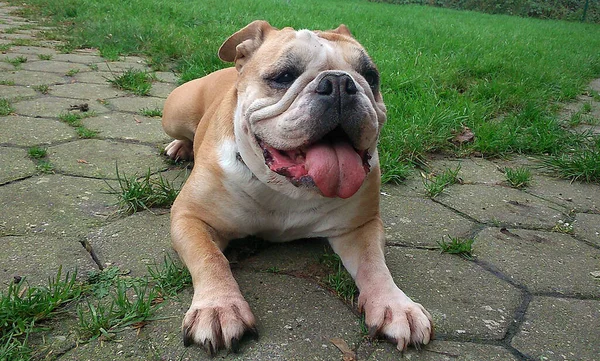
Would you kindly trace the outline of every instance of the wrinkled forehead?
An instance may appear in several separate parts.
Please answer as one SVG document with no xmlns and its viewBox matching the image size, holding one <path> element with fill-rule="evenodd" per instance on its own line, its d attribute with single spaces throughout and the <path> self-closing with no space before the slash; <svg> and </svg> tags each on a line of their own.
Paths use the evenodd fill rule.
<svg viewBox="0 0 600 361">
<path fill-rule="evenodd" d="M 329 32 L 316 32 L 308 30 L 295 30 L 288 28 L 281 31 L 272 39 L 268 39 L 258 51 L 271 55 L 267 57 L 258 57 L 262 59 L 268 59 L 272 62 L 268 64 L 262 63 L 266 72 L 273 68 L 280 69 L 293 66 L 300 74 L 309 69 L 317 71 L 330 70 L 359 71 L 376 68 L 362 46 L 352 38 Z"/>
</svg>

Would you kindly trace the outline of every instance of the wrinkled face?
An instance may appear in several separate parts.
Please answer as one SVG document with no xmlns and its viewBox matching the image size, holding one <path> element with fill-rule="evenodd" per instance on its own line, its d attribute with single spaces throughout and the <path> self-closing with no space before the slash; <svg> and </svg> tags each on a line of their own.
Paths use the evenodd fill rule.
<svg viewBox="0 0 600 361">
<path fill-rule="evenodd" d="M 358 191 L 372 167 L 376 166 L 376 144 L 379 132 L 386 119 L 386 112 L 379 89 L 379 75 L 377 69 L 360 44 L 350 37 L 327 32 L 297 31 L 287 28 L 270 34 L 241 69 L 238 84 L 238 106 L 235 119 L 235 131 L 242 158 L 257 177 L 274 188 L 292 194 L 298 190 L 330 197 L 349 198 Z"/>
</svg>

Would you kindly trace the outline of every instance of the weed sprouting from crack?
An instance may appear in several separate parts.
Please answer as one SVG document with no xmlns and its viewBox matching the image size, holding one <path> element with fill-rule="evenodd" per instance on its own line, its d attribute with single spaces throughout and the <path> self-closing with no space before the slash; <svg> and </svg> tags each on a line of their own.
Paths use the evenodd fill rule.
<svg viewBox="0 0 600 361">
<path fill-rule="evenodd" d="M 449 186 L 461 182 L 458 176 L 461 166 L 459 165 L 454 169 L 447 168 L 442 174 L 433 177 L 430 175 L 423 175 L 423 183 L 426 193 L 430 198 L 434 198 L 440 194 Z"/>
<path fill-rule="evenodd" d="M 161 295 L 172 296 L 176 294 L 184 288 L 192 284 L 191 276 L 187 268 L 180 263 L 173 260 L 171 256 L 167 254 L 164 256 L 162 265 L 153 264 L 148 266 L 148 272 L 151 278 L 156 284 L 157 287 L 160 291 Z"/>
<path fill-rule="evenodd" d="M 334 271 L 326 276 L 325 284 L 332 289 L 344 302 L 354 305 L 355 299 L 358 293 L 358 289 L 350 274 L 345 269 L 340 258 L 336 253 L 326 252 L 321 258 L 321 263 Z"/>
<path fill-rule="evenodd" d="M 156 77 L 148 72 L 131 68 L 127 70 L 118 76 L 114 75 L 112 79 L 107 79 L 108 82 L 112 84 L 116 88 L 133 92 L 135 94 L 144 96 L 149 94 L 152 84 L 152 82 L 156 80 Z"/>
<path fill-rule="evenodd" d="M 24 360 L 30 358 L 31 350 L 27 344 L 30 334 L 41 331 L 39 323 L 51 317 L 60 308 L 66 304 L 78 300 L 83 294 L 83 288 L 80 283 L 76 281 L 76 273 L 66 273 L 63 278 L 62 268 L 59 267 L 56 277 L 48 279 L 48 286 L 29 287 L 24 279 L 15 279 L 15 282 L 10 283 L 6 292 L 0 292 L 0 340 L 0 360 Z"/>
<path fill-rule="evenodd" d="M 525 167 L 512 168 L 506 167 L 504 171 L 507 181 L 511 187 L 519 189 L 524 188 L 530 185 L 531 179 L 531 172 L 529 168 Z"/>
<path fill-rule="evenodd" d="M 472 260 L 474 258 L 472 252 L 472 245 L 474 241 L 473 239 L 465 238 L 454 237 L 448 236 L 450 241 L 443 240 L 436 242 L 439 246 L 442 253 L 456 254 L 468 260 Z"/>
<path fill-rule="evenodd" d="M 126 214 L 131 214 L 143 210 L 148 210 L 154 207 L 160 207 L 167 208 L 171 206 L 179 193 L 180 189 L 174 186 L 174 182 L 167 180 L 160 173 L 157 178 L 153 178 L 149 169 L 145 176 L 141 178 L 136 175 L 130 176 L 120 173 L 117 164 L 116 173 L 118 187 L 113 187 L 110 183 L 106 182 L 109 188 L 108 193 L 117 196 L 118 200 L 117 204 L 120 212 Z"/>
</svg>

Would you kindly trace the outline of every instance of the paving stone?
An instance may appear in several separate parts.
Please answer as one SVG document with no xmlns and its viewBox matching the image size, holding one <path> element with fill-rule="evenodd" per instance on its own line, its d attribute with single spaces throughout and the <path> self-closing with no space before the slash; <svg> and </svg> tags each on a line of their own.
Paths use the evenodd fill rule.
<svg viewBox="0 0 600 361">
<path fill-rule="evenodd" d="M 474 263 L 450 254 L 442 254 L 437 250 L 423 250 L 400 247 L 386 247 L 386 261 L 397 285 L 413 300 L 422 304 L 432 315 L 438 334 L 450 335 L 464 339 L 479 338 L 499 340 L 503 338 L 509 325 L 512 321 L 513 315 L 521 300 L 521 294 L 518 289 L 501 280 Z"/>
<path fill-rule="evenodd" d="M 0 81 L 4 81 L 13 82 L 17 85 L 32 86 L 45 84 L 46 85 L 65 83 L 64 78 L 56 74 L 50 73 L 29 71 L 23 70 L 13 70 L 15 71 L 0 72 Z"/>
<path fill-rule="evenodd" d="M 90 102 L 94 102 L 98 99 L 112 98 L 127 95 L 124 91 L 115 88 L 107 83 L 103 84 L 74 83 L 70 84 L 65 84 L 52 86 L 50 92 L 54 96 L 76 99 L 88 100 Z"/>
<path fill-rule="evenodd" d="M 452 185 L 446 193 L 436 197 L 437 201 L 473 218 L 482 223 L 539 228 L 552 228 L 558 221 L 566 219 L 565 211 L 562 207 L 520 191 L 502 186 L 476 185 Z"/>
<path fill-rule="evenodd" d="M 15 235 L 47 234 L 65 236 L 85 235 L 89 232 L 89 228 L 102 225 L 107 217 L 115 211 L 116 198 L 106 193 L 108 187 L 104 181 L 58 175 L 43 175 L 12 183 L 0 187 L 0 198 L 2 202 L 2 209 L 11 210 L 0 214 L 0 236 Z"/>
<path fill-rule="evenodd" d="M 109 79 L 114 79 L 114 73 L 109 72 L 90 71 L 92 72 L 81 72 L 76 74 L 71 77 L 78 82 L 86 83 L 107 84 Z"/>
<path fill-rule="evenodd" d="M 148 146 L 136 144 L 115 142 L 108 140 L 86 139 L 54 146 L 48 149 L 49 158 L 55 166 L 56 170 L 67 174 L 83 176 L 117 179 L 116 170 L 117 165 L 122 177 L 130 177 L 134 175 L 143 176 L 149 171 L 155 172 L 166 168 L 164 160 L 158 153 L 158 149 Z"/>
<path fill-rule="evenodd" d="M 429 361 L 452 361 L 456 360 L 467 361 L 515 361 L 519 360 L 503 347 L 499 346 L 462 342 L 441 341 L 435 340 L 418 351 L 412 347 L 402 354 L 402 360 Z M 399 360 L 399 352 L 391 343 L 382 343 L 370 347 L 361 345 L 357 354 L 359 360 L 382 361 L 386 361 Z"/>
<path fill-rule="evenodd" d="M 158 71 L 160 72 L 155 72 L 154 74 L 159 80 L 159 81 L 168 83 L 177 84 L 179 83 L 179 78 L 175 73 L 171 72 L 162 72 Z"/>
<path fill-rule="evenodd" d="M 517 335 L 513 338 L 512 345 L 535 360 L 559 361 L 566 360 L 598 360 L 600 353 L 600 300 L 582 300 L 545 297 L 535 297 L 530 304 L 523 324 Z"/>
<path fill-rule="evenodd" d="M 448 169 L 456 170 L 459 166 L 460 168 L 458 176 L 463 182 L 468 183 L 499 184 L 505 180 L 504 174 L 500 170 L 497 165 L 490 161 L 478 158 L 460 159 L 443 159 L 431 160 L 428 165 L 435 174 L 440 174 Z"/>
<path fill-rule="evenodd" d="M 153 117 L 146 117 L 139 115 L 129 113 L 115 112 L 111 112 L 95 117 L 91 117 L 83 120 L 83 124 L 88 128 L 100 131 L 103 138 L 127 139 L 153 143 L 165 143 L 169 142 L 171 138 L 164 132 L 161 122 L 161 118 Z"/>
<path fill-rule="evenodd" d="M 477 258 L 484 262 L 492 264 L 497 270 L 505 274 L 517 283 L 525 286 L 532 292 L 556 293 L 570 295 L 582 295 L 596 297 L 600 297 L 600 283 L 589 273 L 598 269 L 600 262 L 600 251 L 566 234 L 531 230 L 488 228 L 483 231 L 476 237 L 473 247 Z"/>
<path fill-rule="evenodd" d="M 28 159 L 27 152 L 22 149 L 0 147 L 0 184 L 6 183 L 32 175 L 36 173 L 36 168 L 32 161 Z"/>
<path fill-rule="evenodd" d="M 600 213 L 600 185 L 588 183 L 573 182 L 566 180 L 542 176 L 538 176 L 530 187 L 527 188 L 526 191 L 539 197 L 556 203 L 570 210 L 581 212 L 593 212 Z"/>
<path fill-rule="evenodd" d="M 53 142 L 58 142 L 73 138 L 76 136 L 74 129 L 66 124 L 54 119 L 38 118 L 25 117 L 16 115 L 10 116 L 0 117 L 0 127 L 3 131 L 0 134 L 0 144 L 10 144 L 30 147 L 36 145 L 49 144 Z"/>
<path fill-rule="evenodd" d="M 104 63 L 105 59 L 98 55 L 84 54 L 68 53 L 70 54 L 58 54 L 52 58 L 52 60 L 61 61 L 71 63 L 91 64 L 98 63 Z"/>
<path fill-rule="evenodd" d="M 576 220 L 573 225 L 575 234 L 581 237 L 587 241 L 592 243 L 600 247 L 600 214 L 590 214 L 580 213 L 576 215 Z"/>
<path fill-rule="evenodd" d="M 90 68 L 86 65 L 75 63 L 51 60 L 45 60 L 32 63 L 25 63 L 21 65 L 22 69 L 33 71 L 41 71 L 51 73 L 56 73 L 64 75 L 68 72 L 73 70 L 77 70 L 80 72 L 90 71 Z"/>
<path fill-rule="evenodd" d="M 0 277 L 7 282 L 17 277 L 26 278 L 29 285 L 46 285 L 49 277 L 56 277 L 60 268 L 62 273 L 61 280 L 64 280 L 67 273 L 73 274 L 77 273 L 78 279 L 84 279 L 87 272 L 98 269 L 88 253 L 79 242 L 77 238 L 45 235 L 39 234 L 32 234 L 24 236 L 14 236 L 0 237 Z"/>
<path fill-rule="evenodd" d="M 304 279 L 278 275 L 237 271 L 235 277 L 257 320 L 257 325 L 260 336 L 259 340 L 244 339 L 240 344 L 240 354 L 226 354 L 223 350 L 212 359 L 200 347 L 183 348 L 181 337 L 181 321 L 191 301 L 192 293 L 190 288 L 185 290 L 179 297 L 179 301 L 169 299 L 157 315 L 164 320 L 153 322 L 143 328 L 138 338 L 133 331 L 122 333 L 123 342 L 116 343 L 105 343 L 101 349 L 98 342 L 93 341 L 68 352 L 60 360 L 115 360 L 124 357 L 135 360 L 147 360 L 150 354 L 156 359 L 173 360 L 258 360 L 262 361 L 277 360 L 301 361 L 308 360 L 340 360 L 341 354 L 328 340 L 335 337 L 343 338 L 351 347 L 356 346 L 361 339 L 357 317 L 342 303 L 328 292 Z"/>
<path fill-rule="evenodd" d="M 12 64 L 5 62 L 1 62 L 0 60 L 0 70 L 2 70 L 4 72 L 8 71 L 12 71 L 16 69 Z M 0 44 L 2 44 L 1 41 Z"/>
<path fill-rule="evenodd" d="M 86 238 L 95 251 L 100 261 L 105 265 L 117 266 L 122 270 L 130 270 L 133 277 L 146 275 L 148 265 L 161 265 L 167 252 L 172 259 L 177 260 L 177 256 L 171 247 L 169 210 L 157 209 L 155 214 L 147 211 L 128 216 L 111 223 L 87 235 Z"/>
<path fill-rule="evenodd" d="M 24 54 L 32 54 L 36 56 L 37 58 L 38 54 L 41 54 L 46 55 L 50 55 L 54 56 L 58 54 L 59 53 L 55 50 L 50 48 L 45 47 L 33 46 L 12 46 L 10 50 L 12 52 L 14 52 Z"/>
<path fill-rule="evenodd" d="M 320 263 L 322 257 L 329 248 L 328 243 L 325 239 L 309 239 L 283 243 L 271 243 L 265 242 L 261 245 L 262 249 L 258 252 L 243 260 L 238 264 L 244 269 L 249 268 L 258 271 L 277 270 L 281 272 L 299 274 L 310 274 Z M 228 259 L 233 263 L 237 263 L 235 257 L 227 253 Z M 237 244 L 235 244 L 227 249 L 229 251 L 236 248 Z M 242 242 L 241 248 L 247 247 L 244 239 Z"/>
<path fill-rule="evenodd" d="M 52 96 L 43 96 L 35 99 L 19 101 L 13 103 L 13 108 L 15 109 L 15 113 L 25 116 L 36 117 L 57 118 L 62 114 L 68 113 L 71 106 L 82 103 L 81 99 L 64 98 L 60 98 Z M 87 102 L 89 107 L 89 111 L 98 114 L 102 114 L 108 112 L 108 109 L 102 105 L 96 102 Z"/>
<path fill-rule="evenodd" d="M 33 54 L 24 54 L 18 53 L 13 51 L 10 53 L 0 55 L 0 61 L 6 62 L 8 63 L 12 60 L 19 58 L 23 58 L 27 60 L 14 68 L 17 69 L 21 68 L 23 64 L 35 62 L 39 60 L 38 56 Z"/>
<path fill-rule="evenodd" d="M 154 82 L 152 85 L 149 95 L 153 97 L 165 98 L 166 99 L 169 94 L 178 86 L 174 84 L 166 83 Z"/>
<path fill-rule="evenodd" d="M 104 62 L 98 65 L 98 70 L 102 71 L 115 72 L 123 72 L 132 69 L 147 71 L 149 71 L 149 69 L 145 63 L 129 62 L 115 61 L 117 62 Z"/>
<path fill-rule="evenodd" d="M 37 96 L 39 94 L 31 87 L 20 86 L 10 85 L 0 85 L 0 98 L 9 99 L 7 100 L 15 101 L 13 100 L 18 99 Z"/>
<path fill-rule="evenodd" d="M 438 242 L 445 236 L 466 237 L 476 224 L 441 205 L 429 199 L 413 197 L 406 197 L 398 196 L 399 190 L 391 190 L 392 186 L 385 186 L 385 194 L 380 197 L 381 213 L 386 232 L 386 241 L 391 242 L 397 242 L 408 245 L 436 247 Z"/>
<path fill-rule="evenodd" d="M 36 39 L 34 35 L 30 34 L 23 34 L 15 33 L 11 34 L 1 33 L 0 36 L 2 38 L 10 40 L 34 40 Z"/>
<path fill-rule="evenodd" d="M 115 109 L 119 111 L 134 112 L 138 112 L 142 109 L 162 109 L 165 99 L 162 98 L 152 97 L 126 96 L 128 97 L 123 97 L 110 99 L 109 104 Z"/>
</svg>

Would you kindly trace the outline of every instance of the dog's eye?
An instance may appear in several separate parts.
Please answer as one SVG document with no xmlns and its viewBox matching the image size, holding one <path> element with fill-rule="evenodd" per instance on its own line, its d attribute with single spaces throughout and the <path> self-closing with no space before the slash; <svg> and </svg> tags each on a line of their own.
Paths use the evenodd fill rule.
<svg viewBox="0 0 600 361">
<path fill-rule="evenodd" d="M 376 71 L 372 70 L 369 70 L 364 73 L 364 77 L 367 82 L 372 89 L 376 89 L 378 85 L 379 79 L 379 77 Z"/>
<path fill-rule="evenodd" d="M 293 72 L 287 71 L 276 76 L 273 80 L 276 83 L 280 85 L 288 86 L 292 83 L 294 82 L 297 77 Z"/>
</svg>

